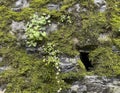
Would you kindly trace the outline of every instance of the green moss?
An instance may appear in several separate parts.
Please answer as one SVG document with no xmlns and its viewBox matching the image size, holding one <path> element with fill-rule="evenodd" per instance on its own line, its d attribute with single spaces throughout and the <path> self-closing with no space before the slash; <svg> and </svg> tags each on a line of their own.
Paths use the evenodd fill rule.
<svg viewBox="0 0 120 93">
<path fill-rule="evenodd" d="M 49 0 L 32 0 L 30 3 L 30 7 L 34 9 L 35 11 L 39 11 L 40 8 L 49 2 Z"/>
<path fill-rule="evenodd" d="M 16 0 L 8 0 L 10 1 L 6 0 L 0 0 L 0 5 L 4 5 L 8 7 L 11 7 Z"/>
<path fill-rule="evenodd" d="M 118 38 L 114 39 L 113 38 L 113 42 L 115 46 L 118 46 L 116 47 L 120 49 L 120 39 Z"/>
<path fill-rule="evenodd" d="M 76 31 L 75 30 L 73 26 L 70 26 L 70 29 L 67 25 L 67 27 L 64 27 L 57 31 L 52 33 L 48 36 L 49 38 L 48 37 L 49 41 L 53 41 L 57 46 L 56 48 L 62 52 L 68 55 L 73 56 L 77 55 L 80 53 L 75 49 L 74 48 L 74 42 L 72 40 L 74 36 L 74 34 L 72 34 Z"/>
<path fill-rule="evenodd" d="M 94 71 L 94 73 L 98 75 L 109 76 L 120 76 L 120 65 L 119 67 L 120 63 L 119 58 L 120 60 L 120 58 L 118 54 L 112 52 L 112 49 L 108 47 L 100 47 L 96 49 L 89 54 L 90 58 L 90 59 L 92 62 L 95 68 Z"/>
<path fill-rule="evenodd" d="M 3 46 L 7 46 L 5 47 L 10 46 L 10 44 L 14 43 L 16 40 L 15 36 L 14 36 L 11 34 L 7 32 L 0 31 L 0 45 Z"/>
<path fill-rule="evenodd" d="M 12 16 L 12 19 L 16 21 L 22 21 L 23 20 L 27 21 L 31 18 L 29 17 L 32 16 L 34 12 L 33 9 L 29 8 L 25 8 L 23 9 L 19 12 L 11 12 Z"/>
<path fill-rule="evenodd" d="M 61 16 L 63 13 L 59 11 L 55 10 L 48 10 L 47 8 L 43 8 L 39 11 L 50 15 L 54 18 L 57 18 Z"/>
<path fill-rule="evenodd" d="M 77 61 L 80 69 L 84 71 L 86 71 L 86 69 L 84 65 L 81 60 L 79 60 Z"/>
<path fill-rule="evenodd" d="M 76 1 L 74 0 L 63 0 L 63 5 L 61 7 L 60 11 L 64 11 L 76 3 Z"/>
<path fill-rule="evenodd" d="M 1 12 L 0 19 L 1 25 L 0 26 L 0 30 L 4 30 L 2 31 L 7 30 L 9 29 L 9 26 L 7 26 L 11 23 L 11 19 L 9 19 L 13 16 L 9 14 L 10 9 L 4 6 L 0 6 L 0 14 Z"/>
<path fill-rule="evenodd" d="M 0 74 L 1 80 L 0 78 L 0 83 L 4 83 L 7 84 L 6 89 L 6 93 L 11 93 L 15 92 L 16 93 L 25 92 L 34 93 L 32 92 L 39 93 L 56 93 L 56 92 L 61 86 L 63 89 L 67 87 L 67 84 L 61 79 L 64 79 L 60 77 L 60 82 L 58 85 L 56 78 L 56 71 L 51 63 L 51 65 L 45 65 L 45 63 L 40 59 L 32 55 L 28 55 L 24 50 L 18 47 L 19 48 L 11 48 L 11 50 L 9 52 L 5 53 L 4 60 L 3 58 L 3 63 L 7 63 L 7 66 L 11 66 L 9 67 L 11 68 L 1 73 Z M 47 86 L 47 90 L 46 88 Z"/>
</svg>

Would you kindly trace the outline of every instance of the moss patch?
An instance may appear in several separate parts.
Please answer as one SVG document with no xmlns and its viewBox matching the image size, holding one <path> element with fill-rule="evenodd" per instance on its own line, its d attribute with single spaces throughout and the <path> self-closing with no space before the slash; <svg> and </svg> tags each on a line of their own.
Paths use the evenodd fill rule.
<svg viewBox="0 0 120 93">
<path fill-rule="evenodd" d="M 49 37 L 48 40 L 53 42 L 58 45 L 57 46 L 56 48 L 62 52 L 64 54 L 66 54 L 72 56 L 78 55 L 79 53 L 74 47 L 74 42 L 72 40 L 74 36 L 73 32 L 74 33 L 75 32 L 75 28 L 72 26 L 68 27 L 63 27 L 58 31 L 52 33 L 47 37 Z"/>
</svg>

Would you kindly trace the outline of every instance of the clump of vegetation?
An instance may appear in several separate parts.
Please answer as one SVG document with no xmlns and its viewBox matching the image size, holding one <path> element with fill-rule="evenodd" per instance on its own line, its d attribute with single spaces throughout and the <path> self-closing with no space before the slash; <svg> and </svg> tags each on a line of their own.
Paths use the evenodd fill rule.
<svg viewBox="0 0 120 93">
<path fill-rule="evenodd" d="M 59 65 L 59 61 L 58 54 L 61 53 L 71 56 L 79 55 L 79 51 L 74 48 L 73 38 L 77 38 L 79 45 L 86 49 L 92 49 L 94 45 L 99 46 L 89 54 L 90 58 L 94 66 L 94 74 L 100 75 L 113 76 L 120 76 L 120 63 L 119 58 L 120 60 L 119 54 L 113 52 L 110 45 L 106 46 L 106 42 L 102 43 L 98 41 L 99 34 L 103 33 L 108 33 L 111 35 L 110 40 L 111 45 L 114 44 L 119 50 L 120 48 L 120 12 L 119 14 L 120 8 L 120 4 L 119 0 L 106 0 L 107 4 L 107 8 L 106 11 L 101 13 L 97 11 L 96 7 L 94 4 L 93 0 L 80 0 L 82 1 L 74 0 L 61 0 L 62 4 L 59 11 L 55 10 L 51 10 L 51 11 L 46 8 L 47 4 L 52 2 L 56 3 L 60 0 L 30 0 L 30 8 L 24 8 L 17 12 L 11 10 L 11 4 L 16 0 L 0 0 L 0 14 L 1 12 L 0 19 L 0 55 L 3 59 L 0 65 L 10 67 L 9 69 L 0 73 L 0 84 L 6 84 L 6 93 L 21 93 L 19 92 L 28 93 L 56 93 L 57 91 L 61 91 L 61 87 L 64 90 L 66 87 L 66 85 L 69 85 L 71 81 L 79 80 L 82 75 L 83 78 L 85 74 L 86 76 L 85 68 L 83 64 L 81 64 L 81 60 L 78 60 L 80 70 L 76 72 L 60 73 Z M 30 47 L 36 47 L 36 46 L 40 47 L 45 40 L 47 36 L 45 31 L 46 31 L 45 27 L 50 23 L 50 17 L 52 21 L 57 23 L 59 18 L 61 23 L 67 23 L 63 27 L 59 27 L 58 31 L 53 32 L 47 37 L 49 37 L 47 42 L 45 42 L 43 49 L 45 53 L 44 58 L 40 59 L 35 55 L 28 55 L 23 48 L 17 46 L 15 37 L 9 33 L 9 25 L 11 24 L 12 20 L 19 21 L 25 20 L 25 23 L 27 20 L 27 28 L 25 33 L 27 37 L 26 44 Z M 71 7 L 77 3 L 81 4 L 80 5 L 80 13 L 76 13 L 68 14 L 67 9 Z M 47 14 L 39 16 L 36 14 L 29 18 L 32 14 L 37 12 L 38 14 L 44 12 Z M 52 14 L 52 17 L 48 16 Z M 54 43 L 47 43 L 52 42 Z"/>
<path fill-rule="evenodd" d="M 60 85 L 61 81 L 61 80 L 59 76 L 60 72 L 61 71 L 59 66 L 60 64 L 59 65 L 60 61 L 58 55 L 60 51 L 55 49 L 55 44 L 53 43 L 47 43 L 47 45 L 43 47 L 44 52 L 48 55 L 43 58 L 43 62 L 46 62 L 46 65 L 53 65 L 54 68 L 56 68 L 56 76 L 55 77 L 57 81 L 59 88 L 57 91 L 58 91 L 58 93 L 63 89 L 60 87 L 61 83 Z"/>
<path fill-rule="evenodd" d="M 43 14 L 40 18 L 37 14 L 34 14 L 33 17 L 32 17 L 30 22 L 28 22 L 26 26 L 27 26 L 25 33 L 27 37 L 27 42 L 26 42 L 29 47 L 36 47 L 40 42 L 41 44 L 41 40 L 42 42 L 47 36 L 46 31 L 45 33 L 46 27 L 45 26 L 50 23 L 50 19 L 49 21 L 50 15 Z"/>
<path fill-rule="evenodd" d="M 67 15 L 62 15 L 60 18 L 60 20 L 62 23 L 67 22 L 68 23 L 72 23 L 71 17 Z"/>
<path fill-rule="evenodd" d="M 63 79 L 58 76 L 58 79 L 56 79 L 56 72 L 57 72 L 55 67 L 52 63 L 52 60 L 50 64 L 46 65 L 45 66 L 46 62 L 43 62 L 43 60 L 36 57 L 32 55 L 28 55 L 23 49 L 17 48 L 11 48 L 11 50 L 6 53 L 3 54 L 5 54 L 4 56 L 3 63 L 7 63 L 7 67 L 8 66 L 11 68 L 7 70 L 0 73 L 1 80 L 0 78 L 0 84 L 7 84 L 6 89 L 6 93 L 12 93 L 10 92 L 17 93 L 21 93 L 19 92 L 28 93 L 34 93 L 32 92 L 41 93 L 56 93 L 60 87 L 64 89 L 67 85 L 64 81 Z M 59 78 L 60 82 L 58 81 Z M 48 61 L 47 59 L 46 61 Z M 59 84 L 57 83 L 59 82 Z"/>
<path fill-rule="evenodd" d="M 74 38 L 75 32 L 75 28 L 74 27 L 69 24 L 69 26 L 71 26 L 71 28 L 67 28 L 68 26 L 67 27 L 65 26 L 61 27 L 60 30 L 54 32 L 49 35 L 48 41 L 51 42 L 51 41 L 55 43 L 57 43 L 56 47 L 60 52 L 61 50 L 61 53 L 71 56 L 74 56 L 79 54 L 79 53 L 74 47 L 73 36 Z"/>
<path fill-rule="evenodd" d="M 118 54 L 112 52 L 112 49 L 108 47 L 102 47 L 98 48 L 93 51 L 89 54 L 90 56 L 90 60 L 91 60 L 93 65 L 94 65 L 95 70 L 94 73 L 98 75 L 102 75 L 105 76 L 103 75 L 108 76 L 120 76 L 120 61 L 119 60 L 120 58 Z"/>
<path fill-rule="evenodd" d="M 59 50 L 55 50 L 55 44 L 53 43 L 47 43 L 47 45 L 43 46 L 43 51 L 49 56 L 46 56 L 43 60 L 43 61 L 48 63 L 46 63 L 47 65 L 51 64 L 55 66 L 57 63 L 58 65 L 60 61 L 59 60 L 58 55 L 60 51 Z M 46 57 L 47 57 L 47 58 L 46 59 Z"/>
</svg>

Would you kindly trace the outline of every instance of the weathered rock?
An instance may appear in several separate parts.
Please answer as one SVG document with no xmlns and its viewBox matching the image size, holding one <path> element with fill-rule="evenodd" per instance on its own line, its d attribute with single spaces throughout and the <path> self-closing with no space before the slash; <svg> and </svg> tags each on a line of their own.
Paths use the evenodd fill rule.
<svg viewBox="0 0 120 93">
<path fill-rule="evenodd" d="M 26 39 L 26 37 L 24 33 L 24 32 L 26 28 L 26 27 L 23 21 L 19 22 L 12 21 L 11 28 L 13 30 L 9 31 L 13 34 L 16 35 L 18 40 L 22 40 Z"/>
<path fill-rule="evenodd" d="M 60 67 L 62 72 L 67 72 L 76 70 L 77 61 L 79 58 L 79 56 L 77 56 L 73 58 L 65 56 L 61 56 L 60 59 Z"/>
<path fill-rule="evenodd" d="M 120 82 L 120 79 L 114 78 L 115 79 L 111 78 L 110 78 L 95 76 L 85 76 L 83 80 L 79 81 L 75 81 L 75 84 L 74 82 L 70 89 L 68 93 L 120 93 L 120 84 L 119 86 Z"/>
<path fill-rule="evenodd" d="M 79 88 L 79 85 L 73 85 L 71 88 L 72 92 L 77 92 Z"/>
<path fill-rule="evenodd" d="M 53 3 L 49 4 L 48 3 L 47 8 L 50 10 L 55 10 L 59 11 L 60 9 L 60 4 L 51 4 Z"/>
<path fill-rule="evenodd" d="M 12 21 L 11 27 L 13 32 L 20 31 L 26 30 L 24 29 L 26 28 L 25 25 L 23 21 L 20 22 Z"/>
<path fill-rule="evenodd" d="M 55 31 L 58 29 L 58 24 L 54 23 L 50 23 L 52 24 L 47 27 L 47 32 L 46 30 L 47 33 Z"/>
<path fill-rule="evenodd" d="M 110 85 L 112 86 L 108 86 L 108 90 L 107 93 L 120 93 L 120 86 L 116 86 Z"/>
<path fill-rule="evenodd" d="M 29 2 L 26 0 L 17 0 L 15 3 L 14 9 L 13 7 L 12 10 L 17 11 L 21 10 L 23 8 L 29 7 Z"/>
<path fill-rule="evenodd" d="M 0 61 L 1 63 L 3 59 L 0 55 Z"/>
<path fill-rule="evenodd" d="M 0 93 L 5 93 L 6 89 L 2 90 L 3 89 L 0 89 Z"/>
<path fill-rule="evenodd" d="M 107 8 L 106 5 L 103 5 L 102 7 L 101 5 L 100 12 L 104 12 L 106 9 Z"/>
<path fill-rule="evenodd" d="M 6 70 L 11 69 L 11 68 L 7 66 L 2 66 L 4 67 L 0 67 L 0 72 Z"/>
<path fill-rule="evenodd" d="M 94 4 L 95 4 L 99 7 L 99 11 L 102 12 L 104 12 L 106 9 L 106 1 L 104 0 L 94 0 Z"/>
<path fill-rule="evenodd" d="M 80 4 L 75 4 L 74 6 L 69 8 L 68 11 L 69 13 L 74 12 L 80 12 Z"/>
</svg>

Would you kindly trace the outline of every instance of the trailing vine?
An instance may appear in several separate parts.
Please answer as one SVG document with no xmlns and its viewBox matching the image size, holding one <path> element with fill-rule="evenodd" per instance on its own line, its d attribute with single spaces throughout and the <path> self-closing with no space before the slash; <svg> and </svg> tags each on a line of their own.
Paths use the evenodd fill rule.
<svg viewBox="0 0 120 93">
<path fill-rule="evenodd" d="M 59 76 L 61 70 L 60 69 L 59 65 L 60 61 L 58 55 L 60 52 L 59 50 L 55 49 L 55 44 L 53 43 L 47 43 L 47 45 L 43 47 L 43 49 L 46 54 L 46 56 L 44 56 L 43 61 L 43 62 L 47 62 L 44 64 L 49 65 L 51 65 L 52 63 L 53 67 L 55 67 L 57 71 L 56 72 L 56 78 L 55 76 L 58 86 L 60 85 L 60 81 Z M 61 87 L 60 87 L 57 92 L 58 93 L 60 93 L 62 89 Z"/>
</svg>

